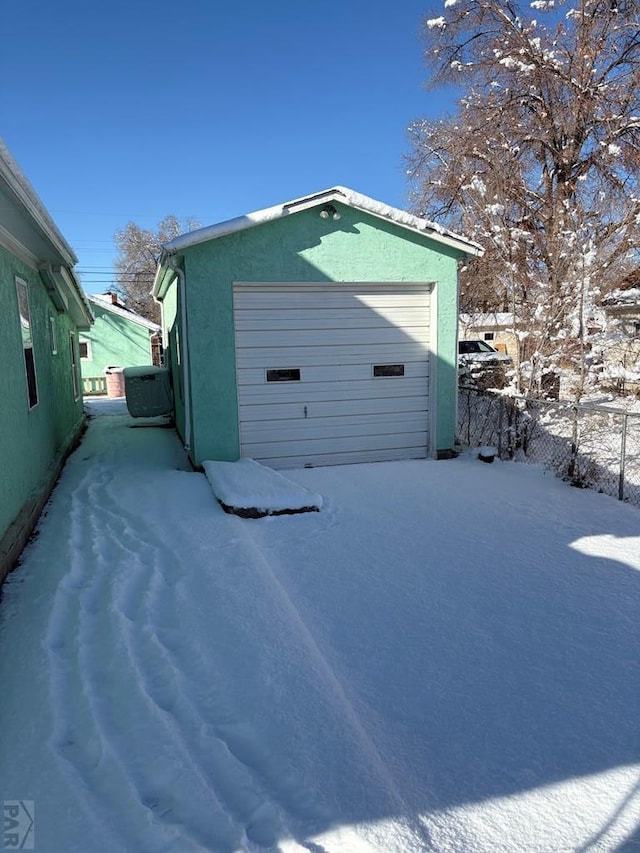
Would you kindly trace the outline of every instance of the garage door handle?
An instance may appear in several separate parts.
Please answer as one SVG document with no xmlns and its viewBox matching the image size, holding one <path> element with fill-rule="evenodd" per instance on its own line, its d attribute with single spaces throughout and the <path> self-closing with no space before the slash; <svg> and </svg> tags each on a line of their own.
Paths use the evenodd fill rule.
<svg viewBox="0 0 640 853">
<path fill-rule="evenodd" d="M 308 416 L 308 409 L 306 405 L 304 407 L 304 414 L 305 420 Z"/>
</svg>

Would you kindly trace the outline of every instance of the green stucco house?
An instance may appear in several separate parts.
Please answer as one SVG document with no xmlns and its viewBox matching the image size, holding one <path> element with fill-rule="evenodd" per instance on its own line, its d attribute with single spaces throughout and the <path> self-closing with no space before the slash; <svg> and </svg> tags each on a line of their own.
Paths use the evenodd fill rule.
<svg viewBox="0 0 640 853">
<path fill-rule="evenodd" d="M 80 436 L 84 422 L 78 341 L 80 333 L 90 329 L 92 314 L 73 269 L 77 259 L 2 141 L 0 139 L 0 354 L 0 582 L 14 564 L 34 525 L 66 457 Z"/>
<path fill-rule="evenodd" d="M 439 226 L 340 186 L 174 238 L 164 246 L 153 288 L 154 297 L 161 303 L 166 362 L 173 376 L 176 425 L 194 463 L 250 457 L 276 468 L 450 456 L 455 438 L 458 264 L 468 256 L 481 254 L 481 247 Z"/>
<path fill-rule="evenodd" d="M 84 392 L 87 394 L 106 393 L 105 371 L 110 367 L 127 367 L 157 363 L 160 349 L 153 344 L 159 341 L 160 326 L 127 308 L 113 292 L 105 294 L 91 294 L 87 296 L 95 319 L 92 328 L 80 336 L 80 355 Z"/>
</svg>

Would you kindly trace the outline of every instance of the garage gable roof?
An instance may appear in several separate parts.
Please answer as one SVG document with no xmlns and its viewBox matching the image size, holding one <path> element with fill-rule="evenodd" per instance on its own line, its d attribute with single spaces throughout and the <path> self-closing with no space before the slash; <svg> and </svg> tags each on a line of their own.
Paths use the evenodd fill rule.
<svg viewBox="0 0 640 853">
<path fill-rule="evenodd" d="M 163 255 L 172 255 L 186 248 L 259 225 L 310 208 L 335 201 L 393 223 L 434 241 L 456 249 L 468 255 L 479 256 L 484 253 L 481 246 L 439 225 L 373 199 L 342 186 L 337 186 L 332 188 L 239 217 L 193 231 L 175 238 L 163 246 Z"/>
</svg>

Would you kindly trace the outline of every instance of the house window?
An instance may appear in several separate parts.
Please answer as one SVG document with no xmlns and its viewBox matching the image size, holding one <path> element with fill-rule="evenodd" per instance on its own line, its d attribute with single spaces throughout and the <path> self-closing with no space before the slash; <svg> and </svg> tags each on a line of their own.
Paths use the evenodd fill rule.
<svg viewBox="0 0 640 853">
<path fill-rule="evenodd" d="M 80 379 L 79 362 L 77 350 L 75 333 L 72 330 L 69 334 L 70 354 L 74 400 L 78 400 L 80 395 Z"/>
<path fill-rule="evenodd" d="M 81 338 L 79 341 L 79 351 L 80 359 L 90 361 L 92 360 L 92 349 L 90 340 Z"/>
<path fill-rule="evenodd" d="M 57 330 L 55 317 L 53 315 L 49 315 L 49 331 L 51 351 L 52 355 L 57 355 L 58 351 L 57 342 Z"/>
<path fill-rule="evenodd" d="M 493 332 L 485 332 L 483 335 L 483 339 L 486 341 L 493 341 L 495 338 L 495 333 Z"/>
<path fill-rule="evenodd" d="M 28 289 L 25 281 L 16 278 L 16 286 L 23 351 L 29 408 L 34 408 L 38 402 L 38 392 L 36 371 L 31 328 Z"/>
</svg>

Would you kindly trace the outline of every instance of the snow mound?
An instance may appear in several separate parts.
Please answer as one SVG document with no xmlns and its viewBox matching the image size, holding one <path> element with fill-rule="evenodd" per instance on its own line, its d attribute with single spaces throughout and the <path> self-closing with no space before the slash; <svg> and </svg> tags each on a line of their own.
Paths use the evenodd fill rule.
<svg viewBox="0 0 640 853">
<path fill-rule="evenodd" d="M 318 511 L 322 505 L 322 497 L 300 485 L 292 482 L 281 474 L 251 459 L 241 459 L 236 462 L 204 461 L 203 465 L 206 476 L 216 497 L 226 510 L 242 515 L 260 516 L 295 512 Z"/>
</svg>

